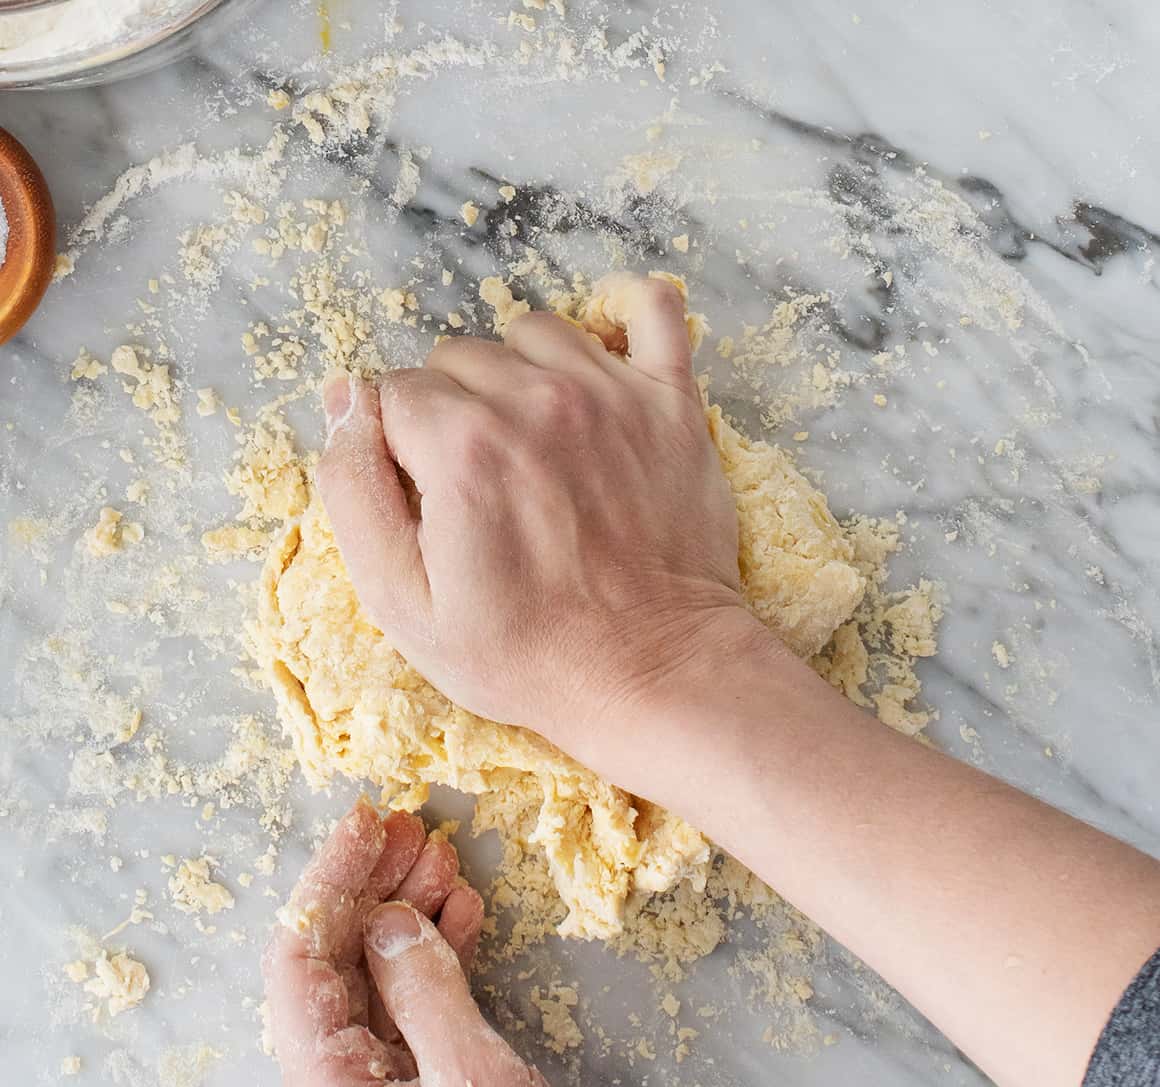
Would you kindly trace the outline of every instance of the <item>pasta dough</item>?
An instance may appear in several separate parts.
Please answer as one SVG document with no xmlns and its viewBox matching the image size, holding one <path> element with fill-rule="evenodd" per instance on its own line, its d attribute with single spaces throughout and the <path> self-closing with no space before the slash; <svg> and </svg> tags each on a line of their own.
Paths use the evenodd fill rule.
<svg viewBox="0 0 1160 1087">
<path fill-rule="evenodd" d="M 559 932 L 581 938 L 611 938 L 622 929 L 625 901 L 631 893 L 666 891 L 685 879 L 703 886 L 710 855 L 709 844 L 698 831 L 669 813 L 608 784 L 532 732 L 487 721 L 454 704 L 407 664 L 361 610 L 318 496 L 312 493 L 303 515 L 289 525 L 267 558 L 262 577 L 259 616 L 251 632 L 253 645 L 306 776 L 320 786 L 337 773 L 378 784 L 394 807 L 414 809 L 424 802 L 432 782 L 488 797 L 490 805 L 539 808 L 531 843 L 545 854 L 555 886 L 569 912 Z M 853 566 L 853 548 L 817 490 L 795 468 L 783 450 L 744 437 L 725 420 L 718 406 L 706 405 L 706 420 L 737 506 L 740 534 L 739 560 L 745 603 L 801 657 L 813 656 L 854 612 L 865 590 L 865 580 Z M 612 315 L 616 306 L 604 303 L 596 311 Z"/>
</svg>

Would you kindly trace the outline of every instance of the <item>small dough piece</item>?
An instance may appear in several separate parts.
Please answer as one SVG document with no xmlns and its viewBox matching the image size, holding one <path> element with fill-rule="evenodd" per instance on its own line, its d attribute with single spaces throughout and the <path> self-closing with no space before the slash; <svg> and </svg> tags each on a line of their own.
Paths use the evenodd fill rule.
<svg viewBox="0 0 1160 1087">
<path fill-rule="evenodd" d="M 489 807 L 516 813 L 530 805 L 537 814 L 529 841 L 544 852 L 553 881 L 568 911 L 561 935 L 609 939 L 621 931 L 628 895 L 667 891 L 683 880 L 704 888 L 711 846 L 699 832 L 674 815 L 610 785 L 532 732 L 484 720 L 451 702 L 413 669 L 361 611 L 320 500 L 313 493 L 302 517 L 292 520 L 267 557 L 260 586 L 259 617 L 249 630 L 253 650 L 276 697 L 279 713 L 307 778 L 321 788 L 336 773 L 378 783 L 395 808 L 420 807 L 432 782 L 487 796 Z M 794 468 L 788 453 L 762 442 L 748 440 L 726 421 L 719 407 L 706 404 L 706 421 L 736 503 L 740 530 L 739 563 L 746 605 L 800 657 L 815 655 L 860 604 L 866 585 L 853 563 L 853 546 L 829 511 L 823 496 Z M 611 294 L 590 300 L 583 323 L 598 333 L 623 326 L 624 301 Z M 481 293 L 499 314 L 511 312 L 511 293 L 500 279 L 482 282 Z M 690 338 L 698 342 L 705 330 L 704 320 L 689 318 Z"/>
<path fill-rule="evenodd" d="M 102 1008 L 109 1017 L 114 1017 L 140 1004 L 150 988 L 150 978 L 144 965 L 123 952 L 111 955 L 102 950 L 92 964 L 92 976 L 83 982 L 84 989 L 95 997 L 98 1003 L 93 1016 L 98 1017 Z"/>
<path fill-rule="evenodd" d="M 515 299 L 513 293 L 499 276 L 491 276 L 479 281 L 479 292 L 481 300 L 494 310 L 493 327 L 496 333 L 502 335 L 508 324 L 517 317 L 530 312 L 530 305 L 527 301 Z"/>
<path fill-rule="evenodd" d="M 175 907 L 185 913 L 204 913 L 215 914 L 234 907 L 235 903 L 234 897 L 226 887 L 211 878 L 211 858 L 183 859 L 168 884 Z"/>
<path fill-rule="evenodd" d="M 235 558 L 261 559 L 270 541 L 270 532 L 240 524 L 230 524 L 202 533 L 201 542 L 211 562 L 225 562 Z"/>
<path fill-rule="evenodd" d="M 88 532 L 85 537 L 88 550 L 94 557 L 107 557 L 121 551 L 125 543 L 138 543 L 144 538 L 144 529 L 139 523 L 123 521 L 123 513 L 111 507 L 103 507 L 100 512 L 98 521 Z"/>
</svg>

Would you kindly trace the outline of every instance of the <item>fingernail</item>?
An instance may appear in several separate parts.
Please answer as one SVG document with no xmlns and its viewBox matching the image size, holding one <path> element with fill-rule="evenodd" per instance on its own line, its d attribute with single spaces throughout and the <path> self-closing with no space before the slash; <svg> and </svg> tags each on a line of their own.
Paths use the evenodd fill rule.
<svg viewBox="0 0 1160 1087">
<path fill-rule="evenodd" d="M 354 375 L 345 371 L 335 371 L 324 380 L 322 396 L 326 426 L 327 440 L 348 421 L 353 409 L 355 398 L 355 382 Z"/>
<path fill-rule="evenodd" d="M 379 906 L 367 916 L 364 927 L 364 934 L 367 947 L 382 958 L 389 960 L 397 957 L 423 941 L 424 933 L 417 912 L 407 904 L 400 902 L 390 902 Z"/>
</svg>

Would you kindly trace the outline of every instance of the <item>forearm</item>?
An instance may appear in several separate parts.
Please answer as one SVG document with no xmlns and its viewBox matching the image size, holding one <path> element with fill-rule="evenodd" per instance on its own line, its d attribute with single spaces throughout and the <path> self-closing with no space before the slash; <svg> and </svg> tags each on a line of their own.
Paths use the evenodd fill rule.
<svg viewBox="0 0 1160 1087">
<path fill-rule="evenodd" d="M 987 776 L 885 728 L 852 705 L 770 639 L 738 632 L 734 643 L 687 680 L 675 680 L 641 717 L 633 740 L 666 757 L 638 760 L 628 787 L 672 808 L 700 827 L 889 980 L 1001 1084 L 1078 1084 L 1102 1025 L 1124 987 L 1160 941 L 1160 864 L 1143 854 Z M 625 752 L 619 765 L 635 765 Z"/>
</svg>

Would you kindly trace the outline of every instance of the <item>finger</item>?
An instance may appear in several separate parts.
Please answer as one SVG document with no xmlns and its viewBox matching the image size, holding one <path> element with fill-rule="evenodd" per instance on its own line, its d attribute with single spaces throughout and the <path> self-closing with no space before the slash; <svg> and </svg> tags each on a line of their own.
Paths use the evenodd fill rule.
<svg viewBox="0 0 1160 1087">
<path fill-rule="evenodd" d="M 426 841 L 426 831 L 421 818 L 413 814 L 404 812 L 392 812 L 383 821 L 385 844 L 380 858 L 367 881 L 365 894 L 381 903 L 396 891 L 418 859 Z"/>
<path fill-rule="evenodd" d="M 482 898 L 474 888 L 466 885 L 459 885 L 452 890 L 443 905 L 437 927 L 438 931 L 456 953 L 465 976 L 470 977 L 472 966 L 479 944 L 484 918 L 484 906 Z"/>
<path fill-rule="evenodd" d="M 417 534 L 417 524 L 384 436 L 378 390 L 352 374 L 340 374 L 327 380 L 323 394 L 328 430 L 327 446 L 316 470 L 316 481 L 345 563 L 360 598 L 375 613 L 403 608 L 412 611 L 424 607 L 428 590 Z"/>
<path fill-rule="evenodd" d="M 372 983 L 369 988 L 368 1003 L 368 1024 L 372 1032 L 379 1038 L 389 1045 L 402 1045 L 402 1034 L 387 1011 L 376 986 Z"/>
<path fill-rule="evenodd" d="M 416 1077 L 418 1073 L 414 1058 L 403 1039 L 402 1033 L 387 1011 L 377 988 L 372 982 L 370 991 L 369 1010 L 369 1025 L 373 1034 L 380 1039 L 392 1054 L 396 1070 L 393 1074 L 398 1079 L 405 1081 Z"/>
<path fill-rule="evenodd" d="M 453 845 L 439 834 L 433 833 L 427 840 L 419 857 L 403 881 L 392 896 L 394 900 L 408 903 L 427 917 L 434 917 L 457 884 L 459 868 L 458 855 Z"/>
<path fill-rule="evenodd" d="M 333 832 L 307 867 L 291 895 L 289 903 L 280 913 L 282 922 L 305 939 L 312 955 L 319 958 L 348 959 L 352 937 L 358 947 L 358 907 L 368 880 L 381 857 L 386 837 L 380 817 L 369 804 L 362 800 L 338 822 Z"/>
<path fill-rule="evenodd" d="M 617 274 L 598 281 L 584 317 L 584 324 L 599 336 L 611 352 L 626 350 L 634 367 L 657 380 L 691 394 L 697 391 L 692 369 L 692 350 L 684 297 L 680 289 L 669 280 L 655 277 L 645 278 Z"/>
<path fill-rule="evenodd" d="M 520 388 L 528 379 L 531 368 L 527 360 L 500 344 L 468 337 L 459 337 L 441 342 L 429 354 L 424 364 L 426 370 L 444 374 L 465 390 L 477 397 Z"/>
<path fill-rule="evenodd" d="M 393 1081 L 409 1079 L 414 1075 L 414 1065 L 403 1058 L 399 1051 L 384 1043 L 363 1026 L 356 1025 L 341 1030 L 324 1040 L 318 1054 L 318 1069 L 311 1080 L 311 1087 L 361 1087 L 365 1085 L 383 1086 L 384 1080 Z"/>
<path fill-rule="evenodd" d="M 367 966 L 389 1012 L 398 1024 L 416 1060 L 421 1080 L 434 1083 L 467 1081 L 527 1085 L 533 1082 L 528 1068 L 488 1026 L 475 1003 L 454 951 L 425 917 L 406 905 L 389 902 L 371 914 L 366 925 Z"/>
<path fill-rule="evenodd" d="M 508 324 L 504 333 L 505 344 L 538 367 L 581 374 L 591 374 L 615 361 L 608 359 L 608 353 L 599 341 L 588 332 L 550 313 L 534 312 L 519 316 Z"/>
<path fill-rule="evenodd" d="M 463 430 L 468 416 L 482 407 L 482 400 L 467 391 L 447 374 L 435 369 L 424 367 L 391 371 L 382 378 L 379 389 L 382 428 L 392 456 L 414 481 L 420 492 L 426 494 L 432 491 L 447 460 L 449 441 Z"/>
<path fill-rule="evenodd" d="M 263 968 L 271 1038 L 276 1055 L 288 1082 L 307 1075 L 316 1061 L 319 1049 L 327 1037 L 346 1027 L 349 1021 L 349 1006 L 346 988 L 332 964 L 311 956 L 309 946 L 304 937 L 279 924 L 275 926 L 263 962 Z"/>
<path fill-rule="evenodd" d="M 420 856 L 426 843 L 427 834 L 422 819 L 416 815 L 404 812 L 392 812 L 382 821 L 386 842 L 379 860 L 367 881 L 358 921 L 358 955 L 362 954 L 362 923 L 367 915 L 397 890 Z M 367 997 L 368 1006 L 366 1022 L 374 1034 L 388 1043 L 395 1043 L 401 1040 L 401 1035 L 387 1014 L 377 993 L 372 988 Z M 394 1073 L 402 1080 L 414 1075 L 413 1061 L 409 1073 Z M 352 1020 L 358 1021 L 352 1013 Z"/>
</svg>

